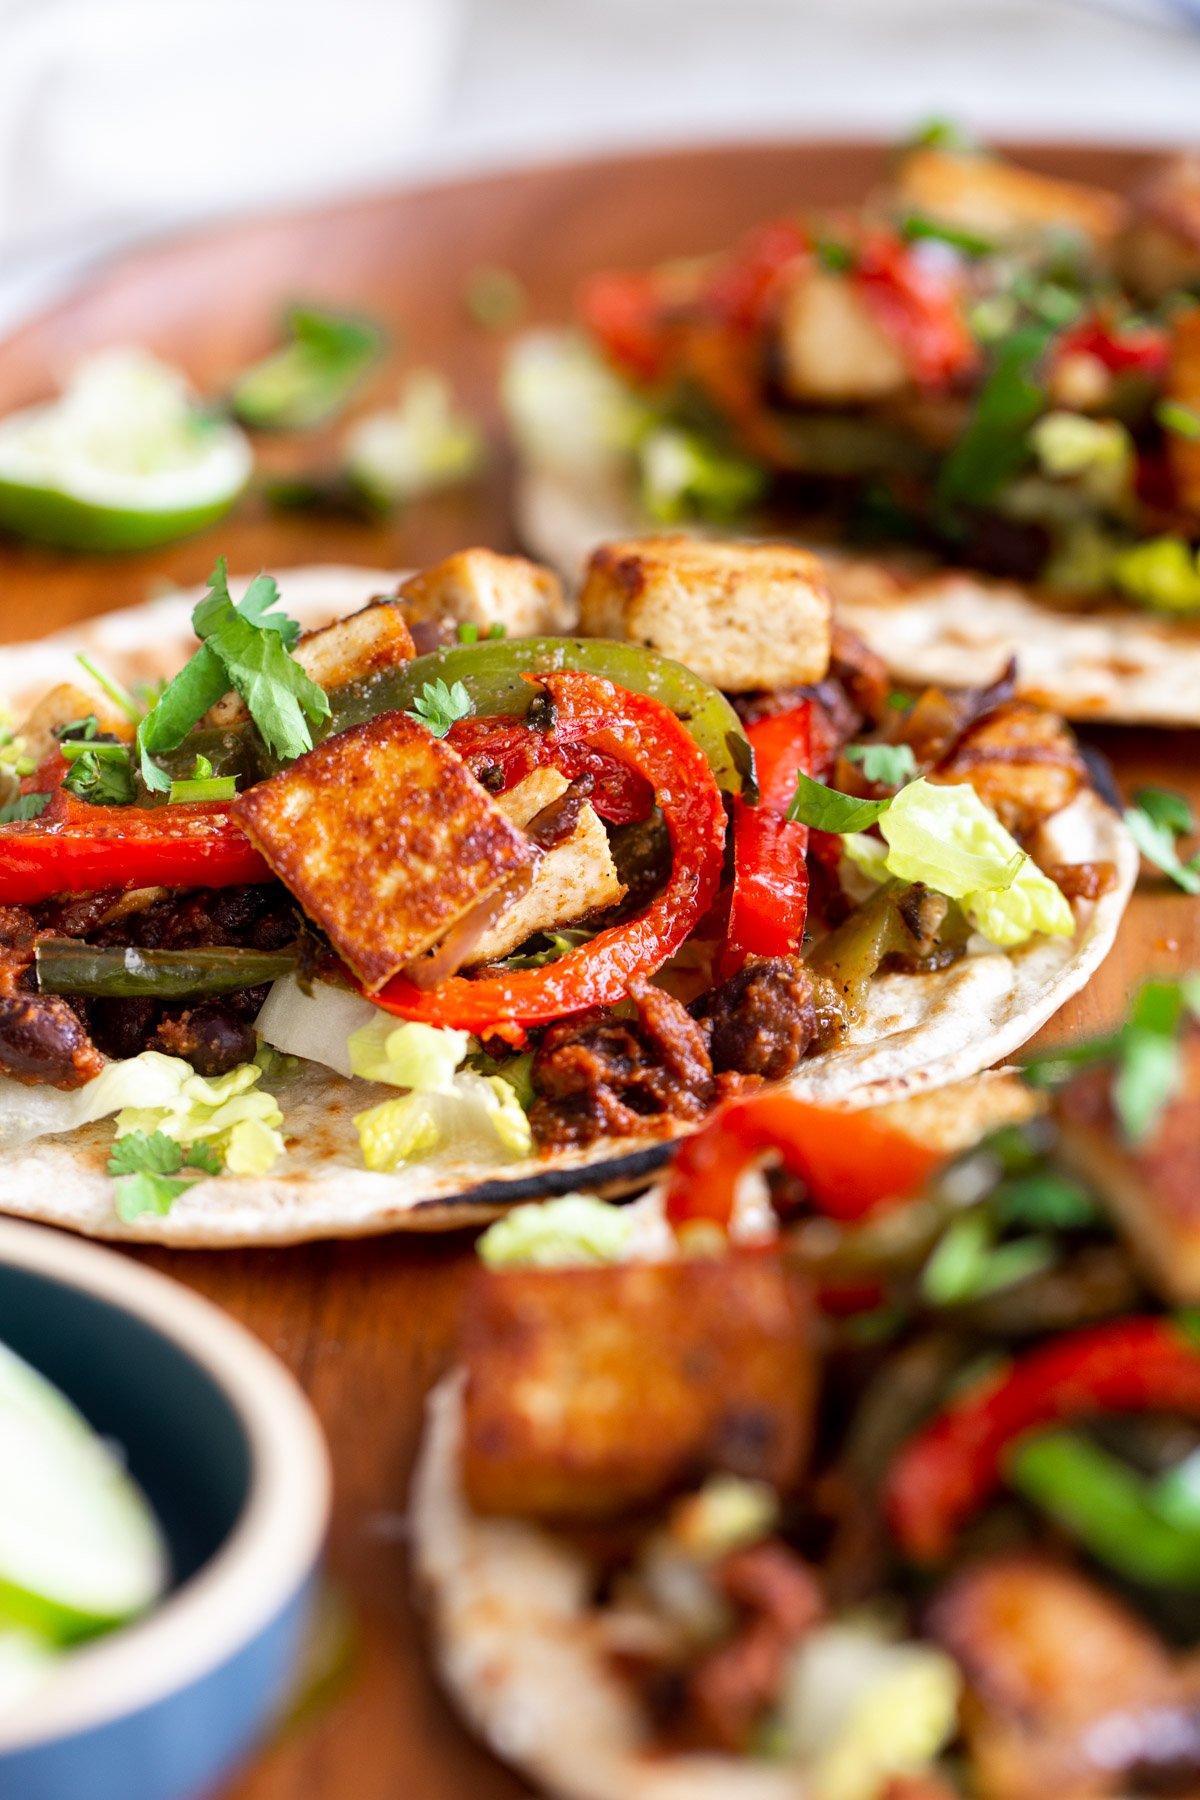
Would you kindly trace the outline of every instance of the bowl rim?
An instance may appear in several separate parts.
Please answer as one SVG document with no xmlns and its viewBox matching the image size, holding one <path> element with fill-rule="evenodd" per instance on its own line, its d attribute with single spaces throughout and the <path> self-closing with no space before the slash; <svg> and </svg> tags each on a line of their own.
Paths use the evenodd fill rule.
<svg viewBox="0 0 1200 1800">
<path fill-rule="evenodd" d="M 54 1676 L 24 1700 L 17 1716 L 0 1719 L 0 1758 L 77 1735 L 141 1710 L 190 1686 L 236 1654 L 293 1599 L 318 1560 L 328 1528 L 332 1491 L 330 1457 L 315 1415 L 292 1375 L 249 1331 L 185 1286 L 112 1250 L 36 1225 L 0 1218 L 0 1264 L 13 1264 L 131 1313 L 170 1339 L 223 1390 L 245 1429 L 252 1460 L 248 1498 L 231 1533 L 213 1557 L 147 1616 L 65 1656 Z"/>
</svg>

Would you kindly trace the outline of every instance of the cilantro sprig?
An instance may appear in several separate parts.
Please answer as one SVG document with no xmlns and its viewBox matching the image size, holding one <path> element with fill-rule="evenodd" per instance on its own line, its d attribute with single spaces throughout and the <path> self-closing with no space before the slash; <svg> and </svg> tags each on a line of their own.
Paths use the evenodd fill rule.
<svg viewBox="0 0 1200 1800">
<path fill-rule="evenodd" d="M 101 732 L 95 713 L 60 726 L 57 733 L 61 753 L 70 766 L 63 782 L 64 787 L 77 797 L 91 804 L 128 805 L 135 799 L 135 786 L 129 746 Z"/>
<path fill-rule="evenodd" d="M 0 806 L 0 824 L 19 823 L 29 822 L 39 817 L 48 805 L 52 796 L 48 793 L 29 793 L 18 797 Z"/>
<path fill-rule="evenodd" d="M 221 1159 L 209 1143 L 199 1142 L 185 1147 L 161 1130 L 149 1135 L 137 1130 L 116 1139 L 106 1167 L 115 1180 L 117 1216 L 128 1223 L 147 1213 L 165 1215 L 182 1192 L 199 1178 L 221 1174 Z"/>
<path fill-rule="evenodd" d="M 845 752 L 847 760 L 860 766 L 866 781 L 895 787 L 899 787 L 918 773 L 914 752 L 909 744 L 865 744 L 848 746 Z"/>
<path fill-rule="evenodd" d="M 1169 790 L 1145 786 L 1134 794 L 1132 805 L 1125 812 L 1125 822 L 1142 856 L 1168 876 L 1182 890 L 1193 895 L 1200 894 L 1200 851 L 1185 862 L 1179 852 L 1177 840 L 1196 832 L 1197 824 L 1190 804 L 1185 797 Z"/>
<path fill-rule="evenodd" d="M 241 420 L 253 428 L 279 431 L 302 430 L 327 420 L 345 404 L 379 354 L 385 337 L 381 328 L 368 319 L 314 306 L 295 306 L 288 311 L 284 322 L 289 341 L 243 373 L 232 393 L 232 406 Z"/>
<path fill-rule="evenodd" d="M 424 725 L 435 737 L 444 738 L 455 722 L 473 713 L 473 703 L 464 684 L 456 681 L 451 687 L 441 677 L 431 682 L 426 682 L 408 715 Z"/>
<path fill-rule="evenodd" d="M 200 718 L 232 687 L 240 694 L 267 749 L 281 760 L 291 760 L 313 747 L 313 729 L 330 714 L 330 705 L 323 690 L 289 654 L 301 630 L 297 622 L 275 609 L 280 596 L 273 578 L 259 574 L 236 606 L 229 593 L 225 558 L 219 559 L 209 580 L 209 591 L 193 610 L 192 623 L 202 645 L 165 689 L 138 726 L 137 743 L 143 782 L 154 792 L 169 793 L 172 781 L 153 759 L 177 748 Z"/>
<path fill-rule="evenodd" d="M 936 495 L 943 514 L 951 521 L 959 507 L 986 506 L 1029 459 L 1028 431 L 1046 405 L 1045 391 L 1037 378 L 1038 367 L 1054 333 L 1050 325 L 1040 324 L 1017 330 L 999 345 L 991 374 L 981 390 L 968 426 L 941 465 Z"/>
<path fill-rule="evenodd" d="M 796 789 L 787 811 L 787 819 L 826 832 L 842 835 L 863 831 L 876 822 L 890 806 L 890 800 L 867 800 L 847 795 L 829 787 L 802 772 L 798 772 Z"/>
<path fill-rule="evenodd" d="M 1024 1068 L 1027 1081 L 1040 1087 L 1056 1086 L 1087 1066 L 1110 1064 L 1113 1069 L 1111 1100 L 1125 1140 L 1134 1147 L 1152 1136 L 1182 1080 L 1180 1035 L 1187 1018 L 1200 1018 L 1200 974 L 1192 974 L 1175 981 L 1149 981 L 1140 990 L 1127 1023 L 1115 1033 L 1029 1061 Z"/>
</svg>

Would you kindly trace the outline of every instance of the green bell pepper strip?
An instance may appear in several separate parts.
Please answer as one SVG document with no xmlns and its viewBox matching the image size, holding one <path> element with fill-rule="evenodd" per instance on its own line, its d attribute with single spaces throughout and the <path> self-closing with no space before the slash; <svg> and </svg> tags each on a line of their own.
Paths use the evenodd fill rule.
<svg viewBox="0 0 1200 1800">
<path fill-rule="evenodd" d="M 1004 1473 L 1009 1485 L 1054 1519 L 1099 1560 L 1126 1577 L 1143 1584 L 1200 1590 L 1200 1530 L 1189 1530 L 1170 1521 L 1155 1505 L 1155 1485 L 1085 1438 L 1068 1432 L 1043 1435 L 1018 1446 L 1007 1460 Z"/>
<path fill-rule="evenodd" d="M 736 711 L 724 696 L 681 664 L 640 646 L 606 639 L 547 638 L 490 640 L 447 647 L 329 692 L 331 715 L 321 729 L 325 738 L 388 710 L 411 711 L 427 684 L 440 679 L 450 687 L 461 681 L 471 698 L 475 715 L 526 715 L 538 689 L 524 677 L 571 671 L 600 676 L 629 691 L 658 701 L 674 713 L 705 754 L 719 787 L 753 802 L 757 797 L 750 744 Z"/>
<path fill-rule="evenodd" d="M 243 990 L 276 980 L 298 966 L 296 950 L 263 951 L 235 946 L 216 946 L 171 950 L 116 946 L 96 946 L 72 939 L 45 939 L 35 947 L 35 964 L 39 991 L 70 996 L 171 999 L 184 999 Z"/>
</svg>

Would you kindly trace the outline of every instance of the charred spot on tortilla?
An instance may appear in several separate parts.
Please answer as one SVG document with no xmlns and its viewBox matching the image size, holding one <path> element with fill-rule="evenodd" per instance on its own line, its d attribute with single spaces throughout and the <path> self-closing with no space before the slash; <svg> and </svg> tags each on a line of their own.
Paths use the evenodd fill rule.
<svg viewBox="0 0 1200 1800">
<path fill-rule="evenodd" d="M 264 858 L 367 988 L 373 992 L 442 937 L 457 920 L 534 860 L 534 848 L 473 777 L 455 751 L 406 714 L 392 711 L 326 740 L 282 772 L 239 798 L 232 811 Z"/>
</svg>

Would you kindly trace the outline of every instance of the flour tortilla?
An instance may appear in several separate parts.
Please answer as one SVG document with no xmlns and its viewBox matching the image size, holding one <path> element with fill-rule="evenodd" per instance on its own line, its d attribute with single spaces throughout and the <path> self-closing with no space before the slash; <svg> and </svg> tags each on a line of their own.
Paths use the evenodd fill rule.
<svg viewBox="0 0 1200 1800">
<path fill-rule="evenodd" d="M 287 1154 L 273 1174 L 255 1178 L 224 1176 L 192 1184 L 167 1215 L 121 1222 L 112 1211 L 112 1184 L 104 1169 L 112 1134 L 111 1120 L 5 1151 L 0 1137 L 0 1210 L 103 1237 L 184 1246 L 275 1244 L 397 1230 L 439 1230 L 485 1222 L 513 1203 L 579 1188 L 616 1194 L 641 1186 L 669 1155 L 669 1135 L 604 1141 L 583 1150 L 489 1165 L 437 1156 L 386 1176 L 363 1169 L 352 1116 L 394 1092 L 308 1064 L 273 1084 L 284 1112 Z M 1038 939 L 1016 952 L 974 954 L 932 975 L 887 975 L 872 984 L 865 1018 L 835 1050 L 806 1061 L 790 1088 L 804 1097 L 872 1105 L 959 1080 L 1008 1058 L 1084 985 L 1111 947 L 1137 873 L 1137 853 L 1120 819 L 1088 790 L 1047 824 L 1044 849 L 1048 861 L 1112 861 L 1118 870 L 1117 888 L 1094 903 L 1076 902 L 1078 929 L 1073 940 Z M 189 622 L 194 593 L 96 617 L 80 630 L 0 651 L 0 696 L 18 712 L 58 681 L 81 677 L 73 653 L 82 648 L 104 668 L 127 683 L 174 673 L 194 645 Z M 396 573 L 341 566 L 280 571 L 284 604 L 308 629 L 327 622 L 396 587 Z"/>
<path fill-rule="evenodd" d="M 1170 622 L 1116 604 L 1078 612 L 1055 605 L 1012 583 L 993 581 L 965 570 L 911 575 L 882 562 L 844 556 L 815 545 L 826 561 L 838 618 L 880 654 L 895 680 L 916 685 L 975 686 L 993 682 L 1014 653 L 1018 654 L 1018 691 L 1068 718 L 1172 726 L 1200 726 L 1200 623 Z M 519 533 L 528 550 L 574 580 L 597 543 L 655 530 L 611 481 L 583 482 L 530 467 L 518 477 L 516 505 Z"/>
</svg>

